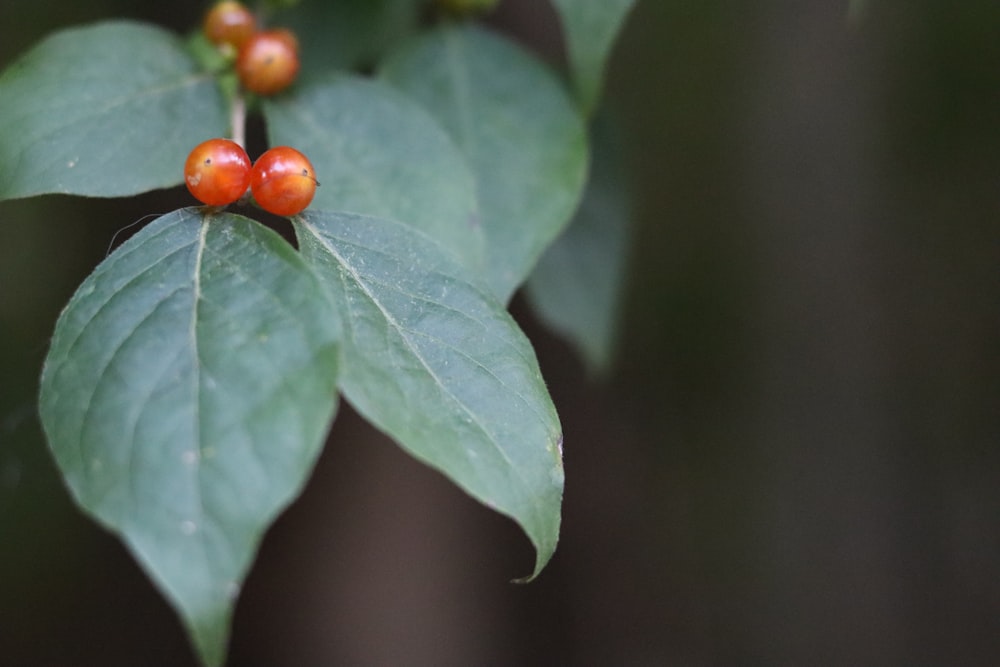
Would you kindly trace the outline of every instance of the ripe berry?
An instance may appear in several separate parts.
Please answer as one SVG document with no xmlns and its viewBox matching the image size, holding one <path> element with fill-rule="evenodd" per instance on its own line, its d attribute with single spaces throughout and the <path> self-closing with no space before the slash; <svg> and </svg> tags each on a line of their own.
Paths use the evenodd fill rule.
<svg viewBox="0 0 1000 667">
<path fill-rule="evenodd" d="M 298 51 L 298 41 L 290 31 L 282 29 L 257 32 L 241 48 L 237 58 L 236 69 L 243 87 L 247 90 L 262 95 L 271 95 L 283 90 L 293 83 L 300 67 Z"/>
<path fill-rule="evenodd" d="M 253 196 L 260 207 L 269 212 L 283 216 L 293 215 L 305 209 L 313 199 L 318 184 L 312 164 L 301 152 L 286 146 L 278 146 L 270 149 L 260 156 L 253 166 L 250 178 L 250 185 Z"/>
<path fill-rule="evenodd" d="M 201 143 L 191 151 L 186 161 L 184 170 L 185 182 L 192 195 L 203 203 L 214 206 L 223 206 L 238 200 L 246 191 L 251 181 L 251 163 L 245 150 L 238 144 L 230 140 L 215 138 Z"/>
<path fill-rule="evenodd" d="M 229 45 L 237 50 L 255 34 L 257 27 L 255 16 L 249 9 L 239 2 L 227 0 L 214 5 L 206 15 L 203 24 L 204 33 L 209 40 L 218 45 Z"/>
<path fill-rule="evenodd" d="M 285 41 L 288 46 L 298 54 L 300 46 L 298 38 L 292 30 L 285 28 L 276 28 L 269 31 L 272 36 L 278 39 Z"/>
</svg>

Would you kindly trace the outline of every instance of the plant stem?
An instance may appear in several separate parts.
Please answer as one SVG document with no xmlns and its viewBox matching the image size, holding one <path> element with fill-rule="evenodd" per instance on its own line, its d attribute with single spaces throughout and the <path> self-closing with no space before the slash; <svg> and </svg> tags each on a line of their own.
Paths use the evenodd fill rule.
<svg viewBox="0 0 1000 667">
<path fill-rule="evenodd" d="M 241 92 L 237 92 L 232 98 L 231 115 L 231 128 L 232 140 L 236 143 L 245 148 L 245 137 L 246 133 L 245 129 L 246 121 L 246 105 L 245 100 Z"/>
</svg>

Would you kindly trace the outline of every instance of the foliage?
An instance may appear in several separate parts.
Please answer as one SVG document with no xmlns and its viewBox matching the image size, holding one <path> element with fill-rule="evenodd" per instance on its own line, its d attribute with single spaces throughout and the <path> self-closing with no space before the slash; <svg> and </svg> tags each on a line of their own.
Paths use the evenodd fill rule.
<svg viewBox="0 0 1000 667">
<path fill-rule="evenodd" d="M 303 77 L 286 92 L 268 99 L 247 98 L 267 123 L 270 143 L 306 147 L 321 184 L 310 209 L 291 218 L 299 250 L 258 221 L 216 208 L 183 208 L 158 218 L 112 253 L 82 284 L 58 320 L 42 376 L 40 411 L 48 442 L 70 490 L 84 511 L 120 536 L 181 616 L 205 665 L 223 664 L 233 605 L 264 533 L 277 514 L 299 494 L 323 445 L 340 393 L 373 424 L 487 506 L 516 520 L 536 547 L 535 577 L 552 557 L 558 537 L 563 483 L 561 427 L 531 346 L 504 306 L 528 277 L 539 314 L 576 341 L 592 361 L 607 358 L 610 326 L 621 258 L 624 208 L 606 204 L 617 197 L 602 165 L 570 234 L 557 241 L 581 202 L 589 168 L 588 122 L 610 45 L 631 2 L 557 0 L 566 31 L 576 100 L 553 68 L 501 33 L 466 22 L 421 28 L 416 0 L 344 1 L 298 5 L 271 16 L 300 29 Z M 0 74 L 0 200 L 54 193 L 101 197 L 127 196 L 182 183 L 185 155 L 200 141 L 242 131 L 241 104 L 228 63 L 197 38 L 185 41 L 153 25 L 113 21 L 54 33 Z M 606 285 L 566 277 L 587 274 L 587 268 L 611 267 Z M 374 78 L 348 71 L 375 62 Z"/>
</svg>

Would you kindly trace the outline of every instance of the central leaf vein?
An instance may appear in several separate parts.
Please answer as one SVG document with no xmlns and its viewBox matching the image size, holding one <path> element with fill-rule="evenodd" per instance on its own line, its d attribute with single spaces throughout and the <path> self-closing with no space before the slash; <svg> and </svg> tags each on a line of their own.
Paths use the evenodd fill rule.
<svg viewBox="0 0 1000 667">
<path fill-rule="evenodd" d="M 363 277 L 358 273 L 326 238 L 311 224 L 302 219 L 303 225 L 319 242 L 350 274 L 354 282 L 376 308 L 391 328 L 397 331 L 401 339 L 429 376 L 445 395 L 449 396 L 480 430 L 506 463 L 517 473 L 522 483 L 529 487 L 520 469 L 515 465 L 489 428 L 481 420 L 478 414 L 459 398 L 437 373 L 407 334 L 409 330 L 398 322 L 392 313 L 386 310 L 382 304 L 370 290 Z"/>
</svg>

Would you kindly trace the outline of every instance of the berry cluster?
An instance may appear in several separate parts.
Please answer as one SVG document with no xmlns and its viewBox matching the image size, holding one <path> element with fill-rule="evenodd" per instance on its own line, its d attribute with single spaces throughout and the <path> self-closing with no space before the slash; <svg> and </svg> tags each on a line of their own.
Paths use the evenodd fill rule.
<svg viewBox="0 0 1000 667">
<path fill-rule="evenodd" d="M 244 148 L 238 143 L 227 139 L 215 138 L 203 142 L 193 149 L 186 160 L 184 171 L 185 182 L 192 195 L 200 201 L 211 206 L 225 206 L 242 198 L 249 190 L 257 204 L 266 211 L 283 216 L 293 215 L 305 209 L 312 201 L 318 184 L 312 164 L 302 153 L 291 147 L 281 146 L 269 149 L 252 164 Z M 239 2 L 225 0 L 214 5 L 206 15 L 203 26 L 206 37 L 226 53 L 235 54 L 235 68 L 243 89 L 261 95 L 271 95 L 287 88 L 294 80 L 299 68 L 298 41 L 292 32 L 285 29 L 259 30 L 255 15 Z"/>
<path fill-rule="evenodd" d="M 244 89 L 260 95 L 273 95 L 287 88 L 296 78 L 300 65 L 298 40 L 292 32 L 286 29 L 258 30 L 257 20 L 253 13 L 240 2 L 225 0 L 214 5 L 205 16 L 203 27 L 206 37 L 227 54 L 236 53 L 235 68 Z"/>
<path fill-rule="evenodd" d="M 263 209 L 276 215 L 289 216 L 304 210 L 311 202 L 318 184 L 312 164 L 302 153 L 293 148 L 285 146 L 274 147 L 262 154 L 252 166 L 249 157 L 241 145 L 227 139 L 215 138 L 201 143 L 191 151 L 185 164 L 184 175 L 188 190 L 200 201 L 211 206 L 224 206 L 239 200 L 249 188 L 257 204 Z"/>
</svg>

